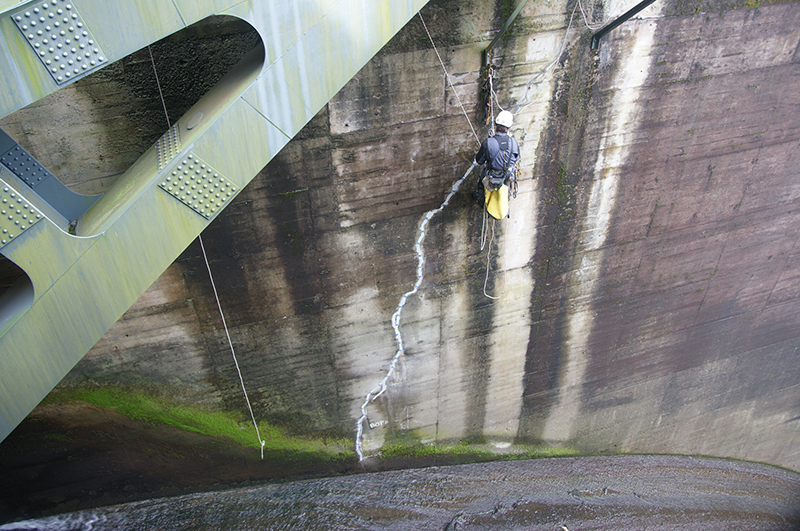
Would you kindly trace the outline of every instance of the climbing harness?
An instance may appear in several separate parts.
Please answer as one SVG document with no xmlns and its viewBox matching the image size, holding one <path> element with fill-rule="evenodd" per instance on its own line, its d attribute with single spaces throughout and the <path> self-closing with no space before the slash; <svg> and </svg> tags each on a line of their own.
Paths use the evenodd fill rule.
<svg viewBox="0 0 800 531">
<path fill-rule="evenodd" d="M 494 88 L 494 79 L 497 71 L 491 61 L 491 55 L 487 54 L 486 75 L 484 83 L 484 91 L 488 93 L 486 120 L 488 127 L 488 135 L 493 137 L 495 130 L 495 107 L 501 111 L 505 111 Z M 527 99 L 532 85 L 540 83 L 547 71 L 554 66 L 563 52 L 567 42 L 575 14 L 577 9 L 580 9 L 585 26 L 592 30 L 598 29 L 589 24 L 582 2 L 578 0 L 572 11 L 565 33 L 557 52 L 534 77 L 529 80 L 526 84 L 525 98 Z M 491 261 L 491 248 L 495 232 L 496 216 L 493 216 L 491 227 L 491 237 L 487 254 L 486 273 L 484 283 L 484 295 L 488 298 L 495 300 L 503 296 L 493 296 L 488 294 L 487 290 Z M 486 221 L 489 215 L 488 207 L 484 209 L 481 233 L 481 251 L 485 248 L 487 233 Z M 518 192 L 518 184 L 515 173 L 514 178 L 509 180 L 510 193 L 515 199 Z M 528 101 L 516 106 L 516 115 L 534 102 Z M 503 206 L 498 206 L 498 212 L 502 213 Z M 486 201 L 488 206 L 489 200 L 488 195 Z"/>
<path fill-rule="evenodd" d="M 238 375 L 241 386 L 254 428 L 260 445 L 261 459 L 264 457 L 264 449 L 266 441 L 261 438 L 259 430 L 245 386 L 242 373 L 236 357 L 234 348 L 230 334 L 225 319 L 209 262 L 203 242 L 202 235 L 198 235 L 200 246 L 211 284 L 212 289 L 232 356 Z M 152 53 L 148 45 L 148 49 L 162 105 L 168 126 L 168 129 L 172 127 L 168 114 Z"/>
<path fill-rule="evenodd" d="M 402 310 L 409 297 L 417 293 L 424 277 L 424 266 L 425 262 L 422 244 L 425 238 L 425 231 L 430 220 L 447 206 L 452 198 L 477 164 L 473 163 L 463 176 L 452 185 L 450 192 L 438 208 L 427 212 L 419 227 L 419 236 L 415 244 L 418 262 L 416 271 L 417 279 L 412 289 L 404 294 L 401 298 L 396 311 L 392 316 L 391 321 L 397 344 L 397 350 L 384 377 L 367 395 L 361 407 L 361 417 L 357 420 L 356 451 L 360 461 L 364 459 L 362 440 L 364 423 L 367 419 L 367 408 L 369 404 L 380 396 L 386 391 L 388 381 L 394 372 L 400 356 L 404 354 L 404 346 L 400 329 L 400 322 Z"/>
<path fill-rule="evenodd" d="M 491 191 L 495 191 L 506 185 L 509 193 L 513 193 L 513 197 L 516 198 L 516 175 L 518 171 L 518 166 L 517 162 L 511 163 L 512 143 L 510 137 L 501 141 L 495 135 L 488 138 L 497 144 L 499 151 L 497 153 L 502 155 L 502 161 L 503 167 L 499 170 L 494 170 L 494 163 L 497 163 L 497 155 L 487 161 L 481 176 L 481 180 L 487 190 Z M 506 216 L 494 216 L 499 219 Z"/>
</svg>

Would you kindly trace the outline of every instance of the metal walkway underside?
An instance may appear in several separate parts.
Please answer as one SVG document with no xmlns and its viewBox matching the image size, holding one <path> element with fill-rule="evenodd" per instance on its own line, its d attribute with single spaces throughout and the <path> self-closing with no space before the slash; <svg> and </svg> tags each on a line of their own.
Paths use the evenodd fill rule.
<svg viewBox="0 0 800 531">
<path fill-rule="evenodd" d="M 41 0 L 30 2 L 0 0 L 0 119 L 97 70 L 209 16 L 228 15 L 246 20 L 260 35 L 262 42 L 181 118 L 102 196 L 88 197 L 73 193 L 6 135 L 0 132 L 0 252 L 25 272 L 0 298 L 0 440 L 4 439 L 237 194 L 339 90 L 428 0 Z"/>
</svg>

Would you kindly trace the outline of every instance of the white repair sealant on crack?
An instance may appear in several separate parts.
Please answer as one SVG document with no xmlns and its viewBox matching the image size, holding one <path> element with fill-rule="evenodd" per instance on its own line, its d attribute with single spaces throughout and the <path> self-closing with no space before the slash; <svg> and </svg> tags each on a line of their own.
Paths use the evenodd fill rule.
<svg viewBox="0 0 800 531">
<path fill-rule="evenodd" d="M 357 431 L 355 448 L 360 461 L 364 459 L 362 443 L 364 424 L 367 419 L 367 409 L 370 403 L 386 392 L 388 380 L 394 372 L 400 356 L 404 354 L 404 346 L 400 328 L 400 322 L 402 310 L 409 297 L 417 293 L 424 278 L 424 269 L 425 259 L 422 244 L 424 240 L 426 228 L 430 220 L 447 206 L 462 184 L 472 171 L 476 164 L 474 161 L 463 176 L 453 184 L 449 193 L 441 205 L 436 209 L 427 212 L 419 227 L 419 235 L 415 244 L 418 259 L 417 268 L 417 279 L 412 290 L 408 291 L 401 297 L 396 311 L 392 316 L 391 321 L 398 348 L 383 379 L 368 393 L 361 407 L 361 416 L 357 422 Z"/>
</svg>

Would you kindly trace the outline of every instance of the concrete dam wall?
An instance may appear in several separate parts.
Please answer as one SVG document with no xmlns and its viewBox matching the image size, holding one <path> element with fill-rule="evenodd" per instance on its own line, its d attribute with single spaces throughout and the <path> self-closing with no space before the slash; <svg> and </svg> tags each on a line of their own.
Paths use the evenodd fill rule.
<svg viewBox="0 0 800 531">
<path fill-rule="evenodd" d="M 494 52 L 498 104 L 516 114 L 512 132 L 522 148 L 521 178 L 508 220 L 485 222 L 472 197 L 475 175 L 426 229 L 424 283 L 404 307 L 401 328 L 406 348 L 384 394 L 369 406 L 363 447 L 370 454 L 387 442 L 481 441 L 501 446 L 515 442 L 565 445 L 590 453 L 675 453 L 733 457 L 800 470 L 800 381 L 799 348 L 800 266 L 798 259 L 800 144 L 800 5 L 661 1 L 607 36 L 596 53 L 589 48 L 590 34 L 573 2 L 529 2 Z M 510 14 L 509 1 L 432 0 L 421 12 L 453 83 L 448 82 L 420 19 L 413 19 L 271 162 L 202 235 L 230 335 L 256 418 L 291 427 L 295 433 L 335 432 L 352 438 L 366 395 L 384 377 L 397 348 L 390 320 L 399 300 L 416 281 L 418 227 L 426 212 L 439 206 L 453 184 L 470 165 L 481 139 L 486 135 L 481 53 Z M 55 391 L 76 387 L 130 386 L 214 409 L 247 411 L 199 244 L 195 241 L 82 360 Z M 65 128 L 57 171 L 76 177 L 73 187 L 98 192 L 137 155 L 164 130 L 154 117 L 161 105 L 148 72 L 149 57 L 84 81 L 4 120 L 1 127 L 36 155 L 36 142 L 56 134 L 39 120 L 47 105 L 84 107 L 92 111 Z M 601 23 L 630 6 L 594 4 L 588 22 Z M 109 156 L 107 165 L 85 169 L 85 149 Z M 229 31 L 241 43 L 250 37 L 234 28 Z"/>
</svg>

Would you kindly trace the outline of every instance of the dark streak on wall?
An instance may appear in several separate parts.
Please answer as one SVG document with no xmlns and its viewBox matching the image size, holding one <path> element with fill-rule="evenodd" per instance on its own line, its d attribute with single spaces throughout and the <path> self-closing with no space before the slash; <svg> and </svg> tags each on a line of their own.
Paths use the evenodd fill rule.
<svg viewBox="0 0 800 531">
<path fill-rule="evenodd" d="M 536 170 L 542 191 L 540 213 L 537 223 L 542 232 L 537 241 L 535 277 L 535 287 L 531 301 L 533 317 L 525 365 L 523 401 L 517 440 L 531 442 L 541 440 L 544 424 L 553 401 L 563 367 L 563 347 L 566 341 L 565 330 L 569 304 L 567 280 L 578 244 L 580 221 L 585 214 L 587 181 L 593 177 L 581 164 L 582 151 L 593 149 L 583 143 L 587 116 L 587 108 L 594 79 L 595 58 L 588 46 L 589 35 L 585 34 L 573 47 L 565 51 L 561 59 L 559 76 L 553 90 L 550 124 L 539 143 L 537 153 L 538 164 Z"/>
</svg>

